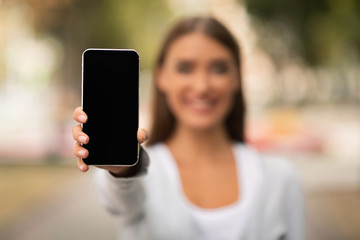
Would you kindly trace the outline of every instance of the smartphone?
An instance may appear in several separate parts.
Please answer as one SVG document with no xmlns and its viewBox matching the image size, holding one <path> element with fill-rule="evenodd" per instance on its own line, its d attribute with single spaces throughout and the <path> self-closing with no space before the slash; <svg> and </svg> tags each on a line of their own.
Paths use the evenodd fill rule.
<svg viewBox="0 0 360 240">
<path fill-rule="evenodd" d="M 88 135 L 90 140 L 88 144 L 83 145 L 89 152 L 88 157 L 82 160 L 88 165 L 111 166 L 133 166 L 138 162 L 139 156 L 139 145 L 137 140 L 139 99 L 139 55 L 135 50 L 127 49 L 98 49 L 92 48 L 84 51 L 82 55 L 82 105 L 83 111 L 88 115 L 88 121 L 82 125 L 84 133 Z"/>
</svg>

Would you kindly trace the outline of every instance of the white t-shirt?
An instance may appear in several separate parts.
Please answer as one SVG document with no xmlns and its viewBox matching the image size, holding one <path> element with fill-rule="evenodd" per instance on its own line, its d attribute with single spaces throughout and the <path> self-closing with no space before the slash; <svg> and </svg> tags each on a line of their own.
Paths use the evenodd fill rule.
<svg viewBox="0 0 360 240">
<path fill-rule="evenodd" d="M 94 177 L 104 204 L 117 220 L 119 239 L 126 239 L 187 240 L 191 239 L 202 240 L 251 240 L 304 239 L 304 219 L 303 198 L 300 185 L 295 171 L 290 163 L 282 159 L 262 156 L 253 149 L 240 143 L 234 143 L 233 149 L 236 162 L 241 197 L 234 204 L 214 209 L 204 209 L 197 206 L 188 200 L 184 193 L 176 163 L 165 144 L 157 144 L 145 149 L 151 162 L 147 168 L 147 156 L 143 150 L 141 157 L 144 168 L 136 177 L 128 178 L 115 178 L 106 171 L 98 169 Z"/>
</svg>

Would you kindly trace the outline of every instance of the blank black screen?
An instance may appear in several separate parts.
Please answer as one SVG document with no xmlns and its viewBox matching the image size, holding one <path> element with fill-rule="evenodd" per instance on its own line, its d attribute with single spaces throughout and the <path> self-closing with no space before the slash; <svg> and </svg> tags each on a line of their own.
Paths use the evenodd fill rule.
<svg viewBox="0 0 360 240">
<path fill-rule="evenodd" d="M 139 56 L 135 50 L 120 50 L 88 49 L 83 54 L 83 76 L 82 103 L 84 112 L 88 115 L 88 120 L 83 126 L 83 131 L 88 135 L 90 139 L 89 143 L 83 146 L 89 151 L 89 156 L 82 160 L 89 165 L 133 165 L 137 162 L 138 152 L 137 132 L 138 128 L 138 113 L 139 65 Z"/>
</svg>

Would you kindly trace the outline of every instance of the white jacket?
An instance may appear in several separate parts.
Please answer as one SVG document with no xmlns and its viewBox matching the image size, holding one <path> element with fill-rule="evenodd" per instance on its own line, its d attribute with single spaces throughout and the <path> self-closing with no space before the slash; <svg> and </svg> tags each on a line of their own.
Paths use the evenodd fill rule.
<svg viewBox="0 0 360 240">
<path fill-rule="evenodd" d="M 236 159 L 241 197 L 235 204 L 215 209 L 203 209 L 190 202 L 183 192 L 177 166 L 170 152 L 165 144 L 157 144 L 148 148 L 141 153 L 142 169 L 135 177 L 127 178 L 115 178 L 106 171 L 100 169 L 95 172 L 95 181 L 103 203 L 116 219 L 118 226 L 118 239 L 135 240 L 147 239 L 166 240 L 274 240 L 282 239 L 297 240 L 305 239 L 304 228 L 304 217 L 303 196 L 297 175 L 290 163 L 282 159 L 260 155 L 256 150 L 239 143 L 234 143 L 233 151 Z M 147 166 L 150 158 L 151 164 Z"/>
</svg>

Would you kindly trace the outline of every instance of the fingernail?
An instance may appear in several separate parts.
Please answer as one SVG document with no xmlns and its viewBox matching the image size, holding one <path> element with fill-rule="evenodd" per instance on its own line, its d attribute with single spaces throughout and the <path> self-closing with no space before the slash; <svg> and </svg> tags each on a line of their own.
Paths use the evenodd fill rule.
<svg viewBox="0 0 360 240">
<path fill-rule="evenodd" d="M 147 140 L 148 139 L 148 135 L 147 135 L 146 131 L 143 130 L 143 139 L 142 140 L 143 142 Z"/>
<path fill-rule="evenodd" d="M 81 165 L 80 166 L 81 171 L 85 171 L 86 169 L 86 165 L 83 164 Z"/>
<path fill-rule="evenodd" d="M 86 151 L 84 150 L 80 150 L 78 153 L 80 156 L 85 157 L 86 153 Z"/>
<path fill-rule="evenodd" d="M 82 143 L 86 144 L 85 143 L 87 142 L 87 137 L 83 136 L 79 136 L 78 140 Z"/>
<path fill-rule="evenodd" d="M 88 118 L 84 115 L 80 115 L 78 118 L 81 122 L 85 122 L 87 119 Z"/>
</svg>

